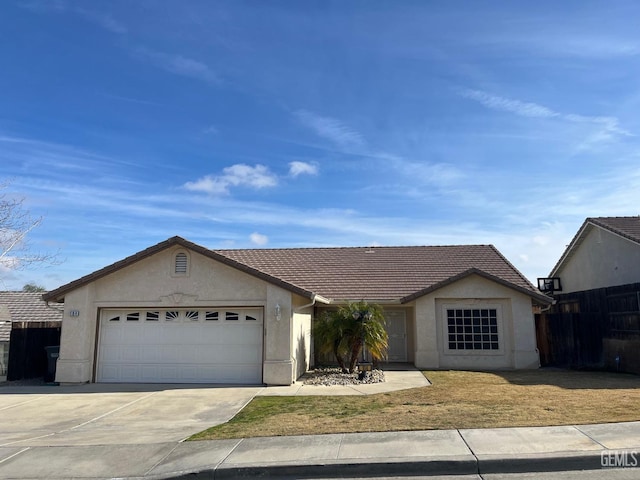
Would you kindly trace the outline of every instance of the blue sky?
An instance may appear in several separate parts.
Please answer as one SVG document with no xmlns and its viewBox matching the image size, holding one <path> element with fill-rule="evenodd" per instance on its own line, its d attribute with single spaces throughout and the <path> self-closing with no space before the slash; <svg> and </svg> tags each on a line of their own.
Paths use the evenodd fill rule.
<svg viewBox="0 0 640 480">
<path fill-rule="evenodd" d="M 23 196 L 31 213 L 46 219 L 30 236 L 34 250 L 60 251 L 61 265 L 1 272 L 2 289 L 19 289 L 29 281 L 52 289 L 177 234 L 209 248 L 254 248 L 375 245 L 494 244 L 531 280 L 548 273 L 586 216 L 639 215 L 640 193 L 640 34 L 637 27 L 640 6 L 637 2 L 385 1 L 137 1 L 9 0 L 0 3 L 0 179 L 10 181 L 9 194 Z"/>
</svg>

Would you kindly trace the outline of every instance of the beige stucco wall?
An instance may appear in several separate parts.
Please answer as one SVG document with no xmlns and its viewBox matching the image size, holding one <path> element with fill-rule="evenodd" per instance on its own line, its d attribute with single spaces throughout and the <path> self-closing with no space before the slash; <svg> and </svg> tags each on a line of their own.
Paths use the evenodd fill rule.
<svg viewBox="0 0 640 480">
<path fill-rule="evenodd" d="M 293 316 L 292 311 L 292 293 L 273 285 L 267 284 L 267 298 L 265 316 L 265 357 L 263 369 L 263 382 L 269 385 L 290 385 L 296 378 L 294 370 L 294 362 L 292 358 L 290 342 Z M 277 305 L 280 305 L 280 320 L 275 315 Z"/>
<path fill-rule="evenodd" d="M 296 295 L 293 302 L 293 312 L 291 338 L 292 356 L 294 363 L 295 378 L 297 379 L 307 371 L 311 364 L 312 347 L 311 344 L 311 331 L 313 307 L 308 304 L 312 303 L 308 299 L 300 297 Z"/>
<path fill-rule="evenodd" d="M 477 275 L 472 275 L 415 300 L 415 340 L 416 344 L 415 363 L 418 368 L 463 369 L 483 370 L 515 368 L 536 368 L 540 365 L 536 347 L 535 326 L 530 297 Z M 480 308 L 495 307 L 499 309 L 501 321 L 499 329 L 501 347 L 498 353 L 455 352 L 449 351 L 445 344 L 446 322 L 444 310 L 448 306 L 456 306 L 456 308 Z"/>
<path fill-rule="evenodd" d="M 229 306 L 262 306 L 264 310 L 264 356 L 263 379 L 264 383 L 288 385 L 296 378 L 290 345 L 292 316 L 291 293 L 241 271 L 194 252 L 188 252 L 190 269 L 187 276 L 177 276 L 173 274 L 175 253 L 186 250 L 180 248 L 168 249 L 128 266 L 69 293 L 65 297 L 65 312 L 62 326 L 60 355 L 57 365 L 56 381 L 63 383 L 79 383 L 92 381 L 95 363 L 99 309 L 109 307 L 139 307 L 165 306 L 184 307 Z M 281 308 L 281 321 L 275 320 L 275 307 L 278 303 Z M 79 316 L 69 316 L 70 311 L 79 311 Z"/>
<path fill-rule="evenodd" d="M 589 230 L 583 241 L 574 251 L 572 255 L 556 274 L 561 280 L 563 294 L 572 292 L 640 282 L 640 245 L 618 236 L 599 227 L 593 226 Z"/>
<path fill-rule="evenodd" d="M 413 363 L 415 359 L 415 337 L 414 314 L 413 306 L 400 306 L 397 304 L 386 305 L 378 303 L 382 307 L 385 312 L 395 312 L 399 311 L 404 312 L 406 323 L 406 333 L 407 363 Z M 319 365 L 336 365 L 335 356 L 331 353 L 322 354 L 316 353 L 317 360 Z M 315 318 L 320 318 L 324 313 L 337 309 L 340 305 L 333 305 L 329 306 L 316 306 Z M 311 359 L 313 360 L 313 351 Z"/>
</svg>

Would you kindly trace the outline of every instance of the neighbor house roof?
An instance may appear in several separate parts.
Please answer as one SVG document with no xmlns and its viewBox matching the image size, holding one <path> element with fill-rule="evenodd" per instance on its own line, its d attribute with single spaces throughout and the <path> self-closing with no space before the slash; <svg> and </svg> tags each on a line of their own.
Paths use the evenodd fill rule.
<svg viewBox="0 0 640 480">
<path fill-rule="evenodd" d="M 338 302 L 348 300 L 364 300 L 386 302 L 407 302 L 434 289 L 471 274 L 478 274 L 520 291 L 547 304 L 551 300 L 540 294 L 526 278 L 491 245 L 372 247 L 210 250 L 179 237 L 173 237 L 167 240 L 50 292 L 44 295 L 45 300 L 62 300 L 67 292 L 172 246 L 180 245 L 306 297 L 328 302 Z"/>
<path fill-rule="evenodd" d="M 640 245 L 640 216 L 630 216 L 626 217 L 592 217 L 586 219 L 552 270 L 550 276 L 555 276 L 559 270 L 571 257 L 575 251 L 594 227 L 601 228 L 632 242 Z"/>
<path fill-rule="evenodd" d="M 604 217 L 588 218 L 587 221 L 606 229 L 636 243 L 640 243 L 640 216 L 633 216 L 629 217 Z"/>
<path fill-rule="evenodd" d="M 48 305 L 42 298 L 42 293 L 33 292 L 11 291 L 0 291 L 0 341 L 9 341 L 9 337 L 11 326 L 10 322 L 62 322 L 63 310 L 59 304 L 53 305 Z M 2 339 L 6 336 L 6 340 Z"/>
</svg>

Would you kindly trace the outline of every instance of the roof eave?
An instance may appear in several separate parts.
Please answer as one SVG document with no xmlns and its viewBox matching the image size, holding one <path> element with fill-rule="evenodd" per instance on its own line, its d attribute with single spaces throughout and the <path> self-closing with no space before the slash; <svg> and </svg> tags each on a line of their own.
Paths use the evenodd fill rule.
<svg viewBox="0 0 640 480">
<path fill-rule="evenodd" d="M 82 277 L 58 288 L 43 294 L 42 299 L 47 302 L 52 301 L 62 303 L 67 293 L 106 276 L 119 270 L 174 246 L 178 245 L 239 270 L 309 299 L 313 299 L 315 293 L 287 282 L 229 258 L 221 254 L 196 244 L 178 236 L 175 236 L 103 268 Z"/>
<path fill-rule="evenodd" d="M 416 292 L 401 299 L 399 303 L 406 304 L 419 298 L 465 278 L 471 275 L 475 274 L 502 285 L 520 292 L 545 305 L 551 304 L 553 299 L 535 291 L 527 289 L 496 276 L 490 274 L 482 270 L 475 268 L 470 269 Z"/>
<path fill-rule="evenodd" d="M 334 305 L 340 305 L 360 302 L 365 301 L 369 303 L 373 303 L 383 305 L 399 305 L 402 303 L 400 298 L 391 299 L 387 299 L 365 298 L 359 297 L 357 298 L 332 298 L 329 302 L 329 304 Z"/>
<path fill-rule="evenodd" d="M 564 251 L 560 258 L 553 268 L 549 275 L 551 277 L 557 276 L 558 271 L 563 267 L 565 262 L 569 259 L 572 254 L 574 249 L 580 244 L 583 238 L 588 227 L 591 225 L 595 226 L 588 217 L 583 223 L 578 231 Z"/>
</svg>

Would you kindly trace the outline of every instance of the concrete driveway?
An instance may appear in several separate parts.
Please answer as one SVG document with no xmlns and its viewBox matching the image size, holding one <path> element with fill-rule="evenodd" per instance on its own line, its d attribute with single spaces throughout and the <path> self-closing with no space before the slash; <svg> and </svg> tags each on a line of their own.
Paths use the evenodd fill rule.
<svg viewBox="0 0 640 480">
<path fill-rule="evenodd" d="M 92 384 L 83 386 L 0 387 L 0 447 L 63 446 L 148 444 L 179 441 L 208 427 L 225 422 L 231 418 L 264 387 L 169 385 L 148 385 Z"/>
</svg>

